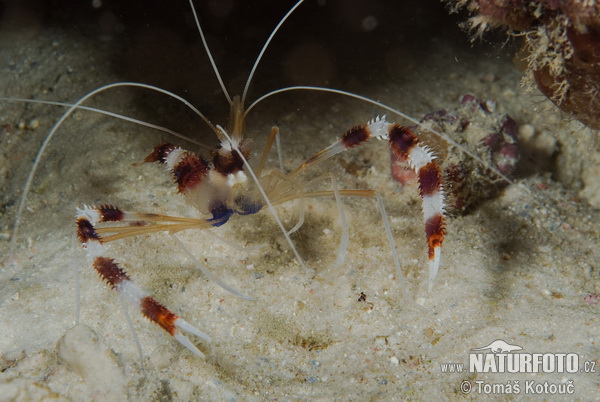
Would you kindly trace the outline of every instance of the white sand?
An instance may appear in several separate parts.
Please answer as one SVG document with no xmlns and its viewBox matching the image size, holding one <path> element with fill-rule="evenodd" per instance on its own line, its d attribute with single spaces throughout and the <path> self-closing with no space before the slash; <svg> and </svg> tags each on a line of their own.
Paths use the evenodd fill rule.
<svg viewBox="0 0 600 402">
<path fill-rule="evenodd" d="M 449 219 L 441 270 L 432 293 L 426 292 L 427 260 L 419 198 L 415 188 L 402 189 L 390 179 L 388 151 L 384 143 L 369 144 L 319 167 L 321 172 L 333 171 L 343 188 L 373 188 L 384 197 L 413 304 L 403 301 L 378 211 L 373 200 L 351 199 L 344 201 L 351 231 L 349 252 L 343 265 L 334 265 L 340 235 L 334 199 L 317 199 L 307 202 L 307 222 L 293 238 L 309 269 L 300 268 L 268 212 L 233 219 L 214 233 L 240 245 L 267 244 L 259 251 L 237 252 L 204 233 L 190 232 L 181 236 L 198 258 L 224 281 L 258 298 L 253 302 L 237 299 L 197 273 L 167 233 L 111 243 L 110 251 L 136 281 L 177 313 L 213 337 L 211 344 L 193 340 L 208 358 L 201 361 L 135 312 L 130 310 L 142 347 L 145 367 L 142 371 L 134 342 L 115 293 L 100 281 L 77 247 L 72 248 L 74 210 L 83 204 L 112 203 L 128 210 L 194 216 L 161 166 L 137 165 L 167 135 L 80 110 L 62 128 L 45 155 L 33 185 L 14 255 L 8 255 L 9 239 L 23 183 L 42 139 L 64 110 L 51 106 L 0 101 L 0 179 L 3 188 L 0 251 L 4 260 L 0 274 L 0 399 L 37 400 L 47 397 L 108 400 L 120 387 L 105 388 L 101 381 L 122 375 L 131 400 L 387 399 L 458 399 L 461 381 L 521 385 L 517 398 L 527 397 L 524 383 L 573 384 L 575 393 L 568 398 L 592 399 L 598 396 L 598 373 L 441 373 L 441 363 L 468 363 L 470 350 L 501 339 L 530 353 L 578 353 L 580 362 L 598 362 L 599 305 L 584 302 L 586 296 L 600 293 L 598 272 L 599 212 L 598 174 L 598 136 L 564 116 L 538 94 L 527 95 L 519 85 L 520 74 L 499 48 L 473 49 L 444 37 L 429 42 L 423 55 L 408 46 L 400 60 L 390 61 L 397 71 L 405 63 L 412 67 L 398 78 L 386 71 L 371 71 L 374 78 L 336 77 L 335 85 L 380 100 L 417 117 L 429 111 L 455 107 L 462 94 L 471 93 L 496 101 L 499 111 L 510 114 L 521 127 L 531 170 L 503 193 L 468 216 Z M 72 29 L 65 31 L 38 19 L 38 24 L 0 25 L 0 96 L 72 101 L 102 84 L 133 78 L 136 57 L 118 52 L 119 33 Z M 334 96 L 293 92 L 266 102 L 249 116 L 247 131 L 257 155 L 272 125 L 281 126 L 285 166 L 291 169 L 353 126 L 383 112 L 377 108 Z M 201 141 L 215 143 L 201 122 L 185 116 L 173 104 L 134 90 L 107 92 L 91 104 L 165 125 L 181 121 L 176 130 L 207 133 Z M 82 322 L 98 334 L 79 341 L 94 351 L 116 356 L 89 360 L 98 366 L 94 376 L 59 361 L 56 342 L 75 324 L 74 260 L 80 268 Z M 199 55 L 191 94 L 214 122 L 224 125 L 223 101 L 204 56 Z M 343 62 L 355 61 L 360 72 L 377 63 L 331 53 L 329 59 L 341 72 Z M 257 72 L 261 88 L 285 85 L 267 71 Z M 296 222 L 294 205 L 277 209 L 289 228 Z M 278 166 L 274 152 L 269 166 Z M 271 61 L 285 55 L 269 53 Z M 151 54 L 153 43 L 144 43 Z M 229 76 L 226 83 L 241 81 Z"/>
</svg>

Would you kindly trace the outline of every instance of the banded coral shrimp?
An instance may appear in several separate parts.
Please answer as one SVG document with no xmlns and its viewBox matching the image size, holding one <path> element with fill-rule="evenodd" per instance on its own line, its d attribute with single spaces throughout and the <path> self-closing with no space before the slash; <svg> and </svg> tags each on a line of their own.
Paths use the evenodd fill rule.
<svg viewBox="0 0 600 402">
<path fill-rule="evenodd" d="M 147 323 L 134 317 L 145 354 L 156 371 L 137 372 L 135 348 L 114 294 L 101 283 L 87 265 L 81 271 L 83 291 L 83 322 L 89 324 L 119 353 L 136 396 L 187 397 L 334 396 L 343 391 L 361 395 L 409 395 L 424 391 L 432 395 L 451 395 L 460 378 L 453 376 L 436 379 L 434 388 L 422 384 L 438 371 L 438 363 L 464 358 L 456 348 L 486 345 L 500 332 L 533 348 L 550 347 L 557 350 L 571 345 L 557 334 L 558 341 L 548 345 L 547 319 L 528 313 L 529 324 L 517 316 L 531 310 L 541 311 L 553 301 L 554 326 L 565 317 L 573 317 L 573 292 L 565 284 L 579 280 L 577 275 L 561 269 L 562 278 L 551 278 L 539 267 L 522 272 L 520 266 L 529 267 L 523 250 L 510 243 L 511 232 L 502 221 L 513 217 L 511 208 L 524 208 L 518 186 L 475 215 L 452 222 L 452 230 L 461 237 L 448 236 L 443 274 L 433 295 L 417 292 L 420 302 L 429 310 L 416 312 L 403 308 L 391 261 L 374 204 L 345 200 L 344 204 L 351 218 L 351 244 L 346 264 L 336 267 L 334 263 L 337 244 L 336 208 L 333 199 L 312 202 L 298 247 L 316 277 L 297 266 L 282 240 L 273 240 L 272 232 L 278 231 L 268 214 L 259 222 L 264 231 L 241 219 L 226 236 L 241 244 L 253 234 L 257 243 L 268 241 L 280 256 L 262 258 L 252 253 L 233 258 L 229 248 L 194 237 L 200 248 L 213 252 L 203 256 L 217 275 L 259 299 L 259 303 L 239 301 L 209 283 L 168 243 L 168 236 L 151 236 L 114 249 L 115 257 L 127 255 L 128 270 L 142 286 L 214 337 L 206 349 L 207 361 L 198 361 Z M 185 215 L 186 205 L 178 198 L 168 175 L 159 167 L 132 167 L 166 137 L 150 138 L 132 126 L 114 135 L 96 115 L 90 123 L 82 112 L 75 118 L 77 131 L 108 133 L 81 141 L 76 153 L 47 167 L 49 175 L 40 179 L 28 204 L 36 217 L 63 194 L 57 209 L 64 212 L 66 232 L 57 236 L 58 223 L 28 218 L 21 233 L 30 238 L 28 253 L 18 255 L 19 272 L 10 271 L 11 287 L 3 306 L 19 313 L 3 336 L 3 370 L 12 384 L 39 387 L 70 395 L 73 389 L 88 392 L 76 376 L 54 363 L 52 352 L 56 340 L 71 323 L 74 309 L 70 282 L 72 209 L 85 203 L 113 202 L 132 209 Z M 382 112 L 320 95 L 293 95 L 299 99 L 273 98 L 269 101 L 286 105 L 280 122 L 287 166 L 294 166 L 351 127 Z M 389 178 L 387 162 L 378 156 L 388 148 L 367 146 L 339 164 L 358 175 L 344 182 L 339 174 L 342 188 L 353 188 L 363 182 L 384 194 L 400 252 L 413 290 L 423 283 L 424 260 L 422 230 L 418 196 L 399 191 Z M 558 244 L 534 226 L 524 225 L 517 234 L 543 248 L 534 253 L 544 264 L 555 267 L 568 261 L 567 255 L 555 262 L 547 257 Z M 268 113 L 257 108 L 247 124 L 256 124 L 254 140 L 267 135 L 274 118 L 269 103 L 262 104 Z M 41 113 L 51 113 L 51 107 L 13 120 L 14 128 L 22 121 L 32 134 L 35 127 Z M 574 342 L 590 338 L 593 327 L 570 328 Z M 130 102 L 102 96 L 119 103 L 120 112 L 132 114 Z M 415 99 L 415 93 L 404 90 L 401 102 L 418 103 Z M 30 338 L 32 346 L 25 346 L 14 339 L 15 335 Z M 327 113 L 316 113 L 305 104 L 329 108 Z M 592 313 L 577 310 L 578 318 L 592 320 Z M 74 187 L 62 186 L 61 177 L 73 178 Z M 112 166 L 83 163 L 91 157 Z M 294 222 L 295 208 L 289 209 L 286 223 Z M 386 90 L 369 96 L 388 100 Z M 375 167 L 361 171 L 365 158 Z M 316 133 L 325 132 L 326 140 L 315 141 Z M 293 111 L 302 106 L 306 120 Z M 232 263 L 239 267 L 253 266 L 251 270 L 230 268 Z M 44 317 L 57 317 L 55 322 L 44 322 Z M 75 100 L 84 90 L 66 97 Z M 315 244 L 326 245 L 324 254 Z M 56 174 L 63 167 L 73 171 Z M 415 114 L 430 110 L 429 104 Z M 56 150 L 62 156 L 67 146 Z M 52 239 L 43 236 L 54 231 Z M 90 89 L 100 84 L 87 84 Z"/>
</svg>

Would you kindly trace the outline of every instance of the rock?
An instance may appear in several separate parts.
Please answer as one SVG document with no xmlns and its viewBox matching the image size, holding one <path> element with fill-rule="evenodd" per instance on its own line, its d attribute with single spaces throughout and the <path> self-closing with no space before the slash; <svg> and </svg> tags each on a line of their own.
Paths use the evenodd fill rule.
<svg viewBox="0 0 600 402">
<path fill-rule="evenodd" d="M 126 398 L 127 390 L 124 370 L 118 358 L 115 354 L 90 327 L 80 324 L 68 330 L 58 342 L 57 351 L 59 362 L 64 365 L 71 371 L 79 375 L 94 394 L 105 400 L 121 400 Z"/>
</svg>

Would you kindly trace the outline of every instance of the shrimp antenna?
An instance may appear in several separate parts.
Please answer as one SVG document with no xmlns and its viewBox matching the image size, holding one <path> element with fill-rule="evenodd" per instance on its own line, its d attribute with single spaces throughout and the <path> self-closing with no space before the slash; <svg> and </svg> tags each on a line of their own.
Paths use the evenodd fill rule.
<svg viewBox="0 0 600 402">
<path fill-rule="evenodd" d="M 514 184 L 514 181 L 501 172 L 496 168 L 488 164 L 477 155 L 455 141 L 431 127 L 400 111 L 392 108 L 382 103 L 364 96 L 341 90 L 323 87 L 307 86 L 291 86 L 272 91 L 262 96 L 256 100 L 246 109 L 244 117 L 258 104 L 267 98 L 277 94 L 291 91 L 300 90 L 315 91 L 319 92 L 332 93 L 353 98 L 372 104 L 395 114 L 427 130 L 460 150 L 489 169 L 509 184 Z"/>
<path fill-rule="evenodd" d="M 214 60 L 211 52 L 209 48 L 204 34 L 202 29 L 192 0 L 189 0 L 193 15 L 204 47 L 219 83 L 224 94 L 230 106 L 233 104 L 232 100 L 224 84 L 221 76 Z"/>
<path fill-rule="evenodd" d="M 244 105 L 247 93 L 252 79 L 260 61 L 267 48 L 277 32 L 287 19 L 305 0 L 299 0 L 285 15 L 274 29 L 268 38 L 261 50 L 252 68 L 247 80 L 242 96 L 241 100 L 241 104 Z"/>
<path fill-rule="evenodd" d="M 101 114 L 150 128 L 167 133 L 183 140 L 201 147 L 210 151 L 214 149 L 214 147 L 204 144 L 167 128 L 127 116 L 115 113 L 105 110 L 97 108 L 80 105 L 76 108 Z M 67 107 L 72 107 L 74 104 L 62 102 L 39 100 L 34 99 L 18 98 L 0 97 L 0 101 L 22 102 L 27 103 L 51 105 Z"/>
<path fill-rule="evenodd" d="M 423 128 L 444 140 L 478 162 L 480 163 L 507 183 L 515 185 L 515 181 L 510 178 L 494 166 L 487 163 L 477 155 L 462 145 L 428 125 L 423 123 L 400 111 L 370 98 L 349 92 L 341 90 L 323 87 L 307 86 L 291 86 L 272 91 L 262 96 L 253 102 L 245 111 L 244 118 L 254 107 L 267 98 L 280 93 L 301 90 L 332 93 L 357 99 L 377 106 L 405 119 Z M 519 182 L 520 187 L 536 201 L 541 202 L 539 197 L 528 188 Z M 552 209 L 553 216 L 560 217 L 559 212 Z"/>
<path fill-rule="evenodd" d="M 28 177 L 21 194 L 9 245 L 9 255 L 12 255 L 16 245 L 20 223 L 30 189 L 40 161 L 48 145 L 62 124 L 75 110 L 80 108 L 83 102 L 99 93 L 112 88 L 121 87 L 139 87 L 165 94 L 178 100 L 183 103 L 206 122 L 215 132 L 218 132 L 216 127 L 196 108 L 190 102 L 179 96 L 173 93 L 160 88 L 145 84 L 130 82 L 120 82 L 103 86 L 88 93 L 78 100 L 73 104 L 69 105 L 69 108 L 54 125 L 48 133 L 38 151 L 31 168 Z"/>
</svg>

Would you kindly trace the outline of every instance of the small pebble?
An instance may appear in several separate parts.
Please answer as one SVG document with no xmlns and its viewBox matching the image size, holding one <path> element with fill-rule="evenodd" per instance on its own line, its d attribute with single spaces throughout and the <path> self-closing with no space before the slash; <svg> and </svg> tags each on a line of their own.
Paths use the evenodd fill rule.
<svg viewBox="0 0 600 402">
<path fill-rule="evenodd" d="M 483 104 L 485 108 L 485 110 L 491 113 L 495 112 L 496 108 L 496 102 L 495 102 L 491 100 L 486 100 Z"/>
<path fill-rule="evenodd" d="M 528 141 L 533 137 L 535 133 L 535 129 L 532 125 L 528 124 L 525 124 L 519 127 L 519 134 L 520 138 L 524 141 Z"/>
<path fill-rule="evenodd" d="M 33 130 L 37 129 L 40 125 L 40 123 L 38 119 L 31 119 L 27 124 L 27 128 L 31 130 Z"/>
<path fill-rule="evenodd" d="M 58 342 L 57 351 L 59 362 L 81 377 L 98 400 L 125 400 L 127 395 L 126 389 L 127 383 L 125 374 L 117 356 L 101 339 L 91 328 L 85 325 L 79 324 L 69 329 Z"/>
</svg>

